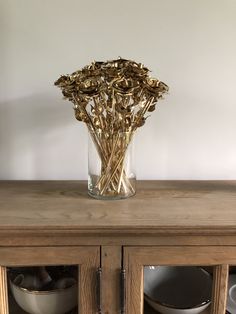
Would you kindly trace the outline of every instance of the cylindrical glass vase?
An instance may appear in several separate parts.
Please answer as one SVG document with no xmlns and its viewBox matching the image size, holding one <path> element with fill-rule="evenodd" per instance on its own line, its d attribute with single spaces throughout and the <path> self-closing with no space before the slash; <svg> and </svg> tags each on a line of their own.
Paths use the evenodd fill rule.
<svg viewBox="0 0 236 314">
<path fill-rule="evenodd" d="M 93 197 L 99 199 L 118 199 L 127 198 L 135 194 L 136 184 L 136 177 L 134 169 L 133 142 L 133 138 L 134 134 L 131 132 L 122 132 L 110 133 L 103 131 L 89 131 L 88 156 L 88 194 Z"/>
</svg>

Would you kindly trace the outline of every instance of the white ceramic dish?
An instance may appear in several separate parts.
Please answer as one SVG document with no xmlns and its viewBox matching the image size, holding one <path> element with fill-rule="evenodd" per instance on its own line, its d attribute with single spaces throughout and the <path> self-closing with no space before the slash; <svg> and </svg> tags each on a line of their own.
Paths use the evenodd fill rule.
<svg viewBox="0 0 236 314">
<path fill-rule="evenodd" d="M 14 283 L 15 282 L 10 281 L 10 285 L 12 293 L 18 305 L 26 312 L 32 314 L 64 314 L 76 307 L 78 298 L 78 292 L 77 283 L 74 281 L 71 286 L 65 288 L 47 291 L 32 291 L 21 287 Z M 59 285 L 65 284 L 60 282 Z"/>
<path fill-rule="evenodd" d="M 212 279 L 209 273 L 199 267 L 189 267 L 157 266 L 146 266 L 144 269 L 144 292 L 146 301 L 156 310 L 164 314 L 195 314 L 202 313 L 210 304 L 212 285 Z"/>
<path fill-rule="evenodd" d="M 229 274 L 228 290 L 227 307 L 227 312 L 228 310 L 231 314 L 235 314 L 236 312 L 236 276 L 235 274 L 231 274 L 230 276 Z"/>
</svg>

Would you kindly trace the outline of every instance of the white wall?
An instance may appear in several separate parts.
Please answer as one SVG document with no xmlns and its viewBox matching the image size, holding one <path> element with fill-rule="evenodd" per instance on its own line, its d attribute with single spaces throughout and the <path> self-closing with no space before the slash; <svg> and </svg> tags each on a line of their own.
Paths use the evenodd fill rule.
<svg viewBox="0 0 236 314">
<path fill-rule="evenodd" d="M 139 178 L 178 179 L 236 179 L 236 0 L 230 0 L 75 0 L 0 0 L 0 54 L 0 179 L 81 179 L 87 177 L 87 143 L 85 126 L 75 120 L 71 104 L 62 100 L 61 93 L 53 84 L 60 74 L 70 73 L 95 60 L 107 60 L 120 56 L 142 62 L 153 70 L 153 76 L 158 77 L 170 86 L 170 95 L 162 102 L 144 127 L 140 130 L 136 140 L 137 172 Z"/>
</svg>

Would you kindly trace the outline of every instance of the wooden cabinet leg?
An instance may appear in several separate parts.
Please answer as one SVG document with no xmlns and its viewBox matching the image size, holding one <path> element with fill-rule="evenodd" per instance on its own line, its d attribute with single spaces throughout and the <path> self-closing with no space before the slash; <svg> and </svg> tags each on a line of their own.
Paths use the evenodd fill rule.
<svg viewBox="0 0 236 314">
<path fill-rule="evenodd" d="M 214 267 L 213 289 L 212 300 L 211 310 L 211 314 L 224 314 L 226 310 L 227 297 L 228 279 L 229 269 L 229 265 L 219 265 Z"/>
<path fill-rule="evenodd" d="M 120 276 L 121 266 L 122 246 L 102 246 L 101 258 L 102 262 L 102 287 L 103 309 L 103 314 L 116 314 L 120 313 Z"/>
<path fill-rule="evenodd" d="M 8 299 L 7 282 L 7 274 L 6 267 L 1 267 L 0 265 L 0 314 L 7 314 L 9 313 L 8 304 Z"/>
</svg>

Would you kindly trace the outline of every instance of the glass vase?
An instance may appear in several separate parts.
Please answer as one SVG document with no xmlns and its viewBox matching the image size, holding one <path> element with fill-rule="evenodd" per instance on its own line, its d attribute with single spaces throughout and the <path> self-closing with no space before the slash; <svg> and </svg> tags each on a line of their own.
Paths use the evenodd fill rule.
<svg viewBox="0 0 236 314">
<path fill-rule="evenodd" d="M 88 157 L 88 194 L 93 197 L 99 199 L 120 199 L 127 198 L 135 194 L 136 184 L 136 177 L 134 169 L 133 142 L 134 133 L 130 132 L 124 132 L 108 133 L 104 131 L 96 131 L 96 132 L 89 130 Z"/>
</svg>

